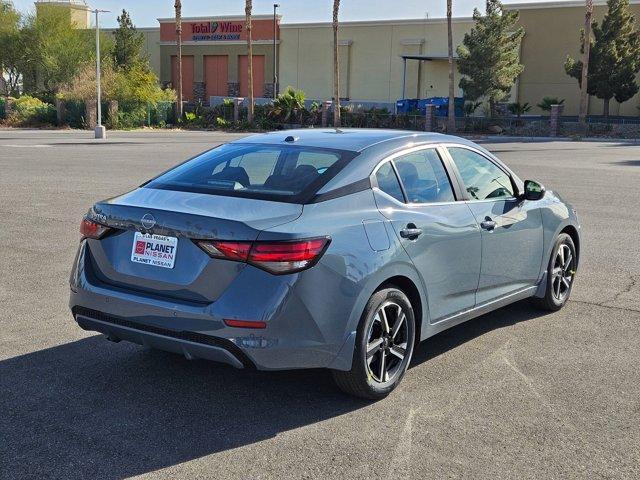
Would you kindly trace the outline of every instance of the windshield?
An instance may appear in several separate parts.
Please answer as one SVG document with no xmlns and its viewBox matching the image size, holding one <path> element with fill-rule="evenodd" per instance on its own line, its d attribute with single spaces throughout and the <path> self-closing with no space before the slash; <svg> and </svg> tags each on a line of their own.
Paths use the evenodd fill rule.
<svg viewBox="0 0 640 480">
<path fill-rule="evenodd" d="M 227 144 L 206 152 L 172 169 L 147 183 L 142 187 L 222 195 L 285 201 L 296 203 L 310 198 L 354 157 L 355 153 L 328 149 L 287 145 Z"/>
</svg>

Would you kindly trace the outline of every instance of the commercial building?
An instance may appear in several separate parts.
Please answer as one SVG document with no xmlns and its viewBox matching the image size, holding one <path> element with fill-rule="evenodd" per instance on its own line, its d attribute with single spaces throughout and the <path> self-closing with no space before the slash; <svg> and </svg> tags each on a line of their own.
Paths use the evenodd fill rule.
<svg viewBox="0 0 640 480">
<path fill-rule="evenodd" d="M 90 27 L 91 23 L 91 10 L 84 0 L 36 0 L 35 4 L 36 8 L 36 14 L 41 14 L 44 9 L 57 8 L 68 12 L 71 25 L 77 28 L 85 29 Z"/>
<path fill-rule="evenodd" d="M 229 17 L 221 18 L 199 17 L 197 18 L 183 18 L 182 26 L 183 97 L 189 100 L 203 100 L 213 96 L 246 96 L 248 92 L 247 37 L 245 17 Z M 273 97 L 274 51 L 278 44 L 280 17 L 262 16 L 255 15 L 252 20 L 253 58 L 253 90 L 256 97 Z M 160 59 L 160 78 L 163 83 L 176 85 L 177 67 L 177 54 L 175 22 L 173 18 L 159 19 L 159 49 L 156 53 Z"/>
<path fill-rule="evenodd" d="M 358 102 L 391 103 L 402 97 L 419 98 L 448 95 L 447 34 L 446 19 L 421 19 L 341 22 L 339 43 L 341 98 Z M 540 113 L 536 105 L 545 95 L 565 99 L 565 114 L 577 114 L 579 95 L 577 81 L 566 75 L 563 66 L 567 56 L 579 57 L 580 31 L 584 24 L 584 1 L 570 1 L 506 4 L 505 8 L 519 11 L 521 24 L 526 32 L 521 45 L 520 59 L 525 68 L 512 89 L 510 101 L 526 102 L 534 107 L 531 113 Z M 256 96 L 270 97 L 273 93 L 274 59 L 276 54 L 280 90 L 289 85 L 303 90 L 310 99 L 324 100 L 332 97 L 333 73 L 333 39 L 331 23 L 286 23 L 279 17 L 268 15 L 253 17 L 254 61 L 254 91 Z M 247 91 L 245 16 L 219 18 L 204 16 L 183 19 L 183 89 L 185 99 L 207 102 L 210 96 L 245 96 Z M 176 43 L 174 18 L 161 18 L 157 27 L 139 29 L 145 34 L 147 54 L 163 85 L 176 85 Z M 638 115 L 639 95 L 624 103 L 611 102 L 611 115 Z M 453 22 L 453 45 L 461 44 L 464 36 L 473 26 L 472 18 L 455 18 Z M 601 21 L 607 9 L 605 0 L 595 0 L 594 20 Z M 602 114 L 602 100 L 592 97 L 589 101 L 589 113 Z M 640 0 L 631 0 L 631 12 L 640 20 Z M 459 75 L 456 80 L 457 96 L 464 95 L 457 86 Z"/>
</svg>

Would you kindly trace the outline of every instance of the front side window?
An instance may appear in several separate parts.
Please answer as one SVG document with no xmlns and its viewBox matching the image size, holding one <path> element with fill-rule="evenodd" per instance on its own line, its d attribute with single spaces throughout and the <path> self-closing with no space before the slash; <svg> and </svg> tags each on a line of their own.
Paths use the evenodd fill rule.
<svg viewBox="0 0 640 480">
<path fill-rule="evenodd" d="M 510 177 L 501 169 L 485 157 L 471 150 L 457 147 L 449 147 L 448 150 L 460 174 L 465 185 L 466 190 L 472 200 L 483 200 L 490 199 L 509 198 L 514 196 L 514 189 Z"/>
<path fill-rule="evenodd" d="M 408 203 L 424 203 L 447 202 L 455 200 L 450 181 L 438 153 L 435 149 L 427 149 L 408 154 L 397 158 L 394 161 L 407 196 Z"/>
<path fill-rule="evenodd" d="M 209 151 L 169 171 L 144 185 L 144 187 L 231 196 L 239 196 L 271 200 L 296 201 L 303 197 L 316 192 L 342 168 L 355 154 L 351 152 L 336 151 L 328 149 L 286 145 L 228 144 Z"/>
</svg>

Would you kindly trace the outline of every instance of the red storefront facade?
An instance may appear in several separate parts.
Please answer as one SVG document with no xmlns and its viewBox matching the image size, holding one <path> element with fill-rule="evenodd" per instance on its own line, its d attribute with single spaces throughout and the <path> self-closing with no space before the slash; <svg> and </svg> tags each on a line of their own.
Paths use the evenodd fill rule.
<svg viewBox="0 0 640 480">
<path fill-rule="evenodd" d="M 188 101 L 200 101 L 206 104 L 211 96 L 246 96 L 248 91 L 247 31 L 244 17 L 231 17 L 221 18 L 203 17 L 201 18 L 185 18 L 182 23 L 182 43 L 183 98 Z M 272 97 L 274 90 L 274 51 L 279 48 L 280 16 L 275 19 L 271 16 L 254 16 L 252 23 L 254 83 L 254 97 Z M 161 82 L 175 87 L 177 75 L 177 53 L 175 23 L 173 19 L 160 19 Z"/>
</svg>

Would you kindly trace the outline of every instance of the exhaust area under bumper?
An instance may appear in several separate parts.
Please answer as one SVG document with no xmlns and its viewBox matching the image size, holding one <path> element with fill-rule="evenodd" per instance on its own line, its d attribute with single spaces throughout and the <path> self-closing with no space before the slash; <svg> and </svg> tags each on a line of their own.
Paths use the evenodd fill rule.
<svg viewBox="0 0 640 480">
<path fill-rule="evenodd" d="M 255 369 L 255 365 L 239 347 L 229 340 L 193 332 L 171 330 L 154 326 L 142 324 L 82 307 L 74 307 L 73 314 L 75 319 L 79 326 L 85 330 L 96 331 L 105 334 L 110 341 L 118 342 L 123 340 L 149 347 L 184 355 L 188 359 L 203 359 L 227 364 L 239 369 Z"/>
</svg>

